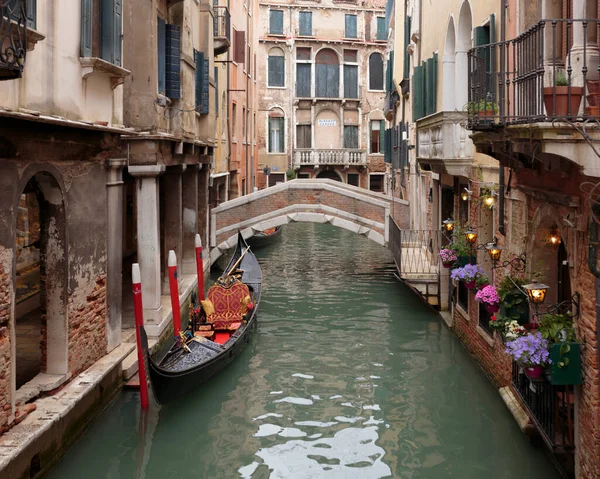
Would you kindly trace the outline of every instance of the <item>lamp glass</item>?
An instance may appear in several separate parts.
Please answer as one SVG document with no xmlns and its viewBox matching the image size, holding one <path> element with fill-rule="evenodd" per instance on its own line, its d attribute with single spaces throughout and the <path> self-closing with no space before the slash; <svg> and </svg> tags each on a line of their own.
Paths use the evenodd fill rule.
<svg viewBox="0 0 600 479">
<path fill-rule="evenodd" d="M 469 198 L 469 196 L 467 192 L 465 191 L 464 190 L 461 194 L 461 198 L 463 201 L 467 201 Z"/>
<path fill-rule="evenodd" d="M 561 238 L 559 233 L 556 227 L 554 227 L 551 231 L 551 232 L 547 239 L 547 243 L 552 246 L 556 246 L 560 245 L 561 241 Z"/>
<path fill-rule="evenodd" d="M 503 248 L 493 243 L 488 246 L 487 250 L 490 257 L 492 261 L 499 261 L 501 256 L 502 250 Z"/>
<path fill-rule="evenodd" d="M 452 219 L 448 219 L 444 221 L 443 222 L 444 228 L 445 228 L 447 232 L 452 232 L 454 229 L 454 222 Z"/>
<path fill-rule="evenodd" d="M 495 204 L 495 198 L 491 195 L 489 196 L 487 196 L 484 200 L 485 205 L 490 208 Z"/>
<path fill-rule="evenodd" d="M 527 292 L 528 296 L 532 303 L 537 304 L 541 304 L 544 302 L 546 295 L 549 286 L 543 283 L 539 283 L 535 280 L 533 280 L 532 283 L 522 286 Z"/>
<path fill-rule="evenodd" d="M 470 229 L 465 232 L 465 237 L 466 241 L 470 244 L 475 244 L 477 240 L 477 233 Z"/>
</svg>

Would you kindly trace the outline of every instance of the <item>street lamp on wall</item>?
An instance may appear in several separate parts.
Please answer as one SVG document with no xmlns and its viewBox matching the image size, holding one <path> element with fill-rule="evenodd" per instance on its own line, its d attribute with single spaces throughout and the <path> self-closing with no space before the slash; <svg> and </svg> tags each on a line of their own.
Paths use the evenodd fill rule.
<svg viewBox="0 0 600 479">
<path fill-rule="evenodd" d="M 449 218 L 443 221 L 443 227 L 445 228 L 446 232 L 451 233 L 453 232 L 455 225 L 454 220 L 450 218 Z"/>
<path fill-rule="evenodd" d="M 546 242 L 551 246 L 559 246 L 561 242 L 561 239 L 560 234 L 556 225 L 554 225 L 551 230 L 551 234 L 547 237 Z"/>
<path fill-rule="evenodd" d="M 474 245 L 477 241 L 477 233 L 470 228 L 464 233 L 464 235 L 466 240 L 470 245 Z"/>
</svg>

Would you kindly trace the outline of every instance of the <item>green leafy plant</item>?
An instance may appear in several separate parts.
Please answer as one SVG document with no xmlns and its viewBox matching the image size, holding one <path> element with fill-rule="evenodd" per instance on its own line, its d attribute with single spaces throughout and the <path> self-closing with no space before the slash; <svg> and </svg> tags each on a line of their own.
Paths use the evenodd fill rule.
<svg viewBox="0 0 600 479">
<path fill-rule="evenodd" d="M 565 73 L 561 71 L 557 71 L 555 74 L 554 82 L 555 86 L 568 86 L 569 82 Z"/>
<path fill-rule="evenodd" d="M 288 180 L 292 180 L 296 178 L 296 173 L 294 169 L 290 168 L 291 169 L 288 169 L 286 173 L 287 179 Z"/>
<path fill-rule="evenodd" d="M 516 287 L 522 287 L 526 282 L 526 280 L 517 277 L 513 277 L 506 275 L 500 284 L 498 290 L 501 305 L 504 306 L 504 313 L 503 317 L 508 321 L 516 320 L 520 320 L 521 316 L 530 310 L 527 296 Z"/>
<path fill-rule="evenodd" d="M 480 99 L 482 100 L 472 101 L 468 102 L 466 106 L 467 112 L 471 114 L 484 112 L 493 111 L 494 114 L 498 113 L 498 104 L 490 99 Z"/>
<path fill-rule="evenodd" d="M 467 230 L 456 223 L 454 230 L 452 234 L 452 242 L 448 247 L 455 252 L 457 256 L 469 256 L 471 253 L 471 248 L 466 239 L 464 233 Z"/>
<path fill-rule="evenodd" d="M 565 356 L 570 352 L 571 348 L 569 344 L 577 341 L 573 318 L 571 314 L 543 314 L 539 319 L 537 329 L 541 333 L 543 338 L 547 339 L 549 343 L 560 344 L 560 360 L 556 363 L 560 369 L 569 365 L 569 358 Z"/>
</svg>

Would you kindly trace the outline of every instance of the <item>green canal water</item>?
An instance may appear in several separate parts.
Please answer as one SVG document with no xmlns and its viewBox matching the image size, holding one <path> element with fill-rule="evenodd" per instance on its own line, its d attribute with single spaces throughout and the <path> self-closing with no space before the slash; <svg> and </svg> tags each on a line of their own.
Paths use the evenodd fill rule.
<svg viewBox="0 0 600 479">
<path fill-rule="evenodd" d="M 116 398 L 49 474 L 49 478 L 171 479 L 206 478 L 362 478 L 551 479 L 558 476 L 541 447 L 532 445 L 519 430 L 500 397 L 439 317 L 396 279 L 389 252 L 369 240 L 331 226 L 306 224 L 287 225 L 280 243 L 258 251 L 265 279 L 258 329 L 243 355 L 213 380 L 177 402 L 141 415 L 137 393 L 125 392 Z"/>
</svg>

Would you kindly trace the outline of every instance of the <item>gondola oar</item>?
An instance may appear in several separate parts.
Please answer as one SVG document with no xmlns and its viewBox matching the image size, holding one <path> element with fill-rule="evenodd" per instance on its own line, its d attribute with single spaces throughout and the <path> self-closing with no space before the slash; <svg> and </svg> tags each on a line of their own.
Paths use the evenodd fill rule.
<svg viewBox="0 0 600 479">
<path fill-rule="evenodd" d="M 237 267 L 240 263 L 246 254 L 250 249 L 249 245 L 247 248 L 236 262 L 229 271 L 226 275 L 227 276 L 229 276 L 232 272 L 236 270 Z"/>
</svg>

